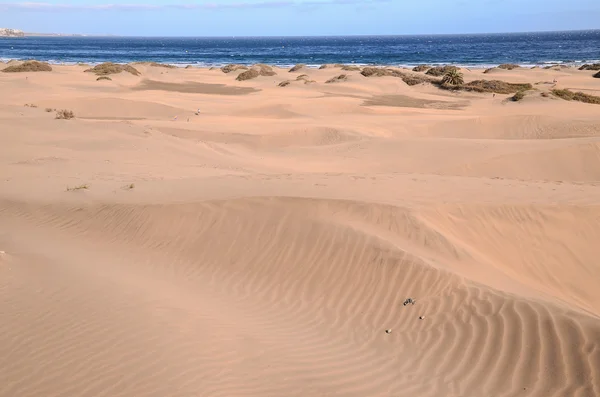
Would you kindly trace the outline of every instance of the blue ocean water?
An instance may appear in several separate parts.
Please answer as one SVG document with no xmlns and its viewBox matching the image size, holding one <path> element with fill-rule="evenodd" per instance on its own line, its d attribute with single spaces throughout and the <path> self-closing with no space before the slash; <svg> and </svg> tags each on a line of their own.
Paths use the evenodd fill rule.
<svg viewBox="0 0 600 397">
<path fill-rule="evenodd" d="M 475 67 L 483 67 L 505 63 L 515 63 L 523 65 L 536 65 L 556 63 L 582 63 L 600 61 L 600 29 L 585 31 L 462 35 L 313 37 L 271 37 L 183 38 L 79 37 L 46 37 L 0 38 L 0 59 L 34 59 L 59 63 L 97 63 L 109 61 L 120 63 L 140 61 L 151 61 L 181 65 L 216 66 L 229 63 L 253 64 L 262 63 L 286 66 L 302 63 L 310 65 L 320 65 L 326 63 L 346 63 L 386 65 L 453 64 Z"/>
</svg>

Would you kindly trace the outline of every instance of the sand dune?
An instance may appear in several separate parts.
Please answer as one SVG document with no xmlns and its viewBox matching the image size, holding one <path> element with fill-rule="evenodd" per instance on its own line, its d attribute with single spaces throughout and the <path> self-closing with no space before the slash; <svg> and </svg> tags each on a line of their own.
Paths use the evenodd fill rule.
<svg viewBox="0 0 600 397">
<path fill-rule="evenodd" d="M 0 100 L 0 396 L 12 396 L 489 396 L 590 397 L 600 395 L 600 171 L 600 113 L 595 106 L 541 97 L 537 91 L 524 102 L 508 102 L 505 95 L 452 93 L 429 86 L 408 86 L 396 78 L 364 78 L 354 71 L 349 82 L 324 84 L 340 71 L 303 69 L 315 83 L 278 87 L 288 73 L 241 82 L 221 71 L 168 69 L 139 65 L 142 76 L 115 75 L 112 82 L 99 82 L 78 67 L 57 67 L 50 74 L 0 75 L 0 83 L 9 91 Z M 581 71 L 518 70 L 493 72 L 494 78 L 515 82 L 551 80 L 600 92 L 600 82 Z M 74 120 L 56 120 L 48 109 L 73 109 Z M 482 71 L 466 71 L 469 81 L 485 76 Z"/>
</svg>

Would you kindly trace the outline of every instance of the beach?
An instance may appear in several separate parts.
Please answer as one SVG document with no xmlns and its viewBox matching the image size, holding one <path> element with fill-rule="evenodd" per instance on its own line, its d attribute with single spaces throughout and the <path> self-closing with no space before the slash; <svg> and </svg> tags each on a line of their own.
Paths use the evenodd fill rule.
<svg viewBox="0 0 600 397">
<path fill-rule="evenodd" d="M 237 81 L 242 69 L 226 73 L 218 68 L 174 68 L 148 64 L 132 64 L 138 75 L 124 71 L 101 79 L 85 65 L 53 65 L 50 72 L 2 73 L 10 64 L 0 63 L 0 386 L 0 397 L 67 396 L 368 396 L 467 397 L 484 396 L 595 397 L 600 390 L 600 105 L 564 100 L 551 93 L 563 89 L 600 97 L 600 80 L 593 71 L 568 68 L 461 69 L 466 84 L 481 79 L 532 85 L 517 102 L 512 94 L 443 89 L 428 82 L 426 73 L 396 68 L 386 76 L 364 76 L 359 68 L 272 68 L 273 74 Z M 72 111 L 73 119 L 56 119 L 62 110 Z M 410 86 L 406 76 L 424 81 Z"/>
</svg>

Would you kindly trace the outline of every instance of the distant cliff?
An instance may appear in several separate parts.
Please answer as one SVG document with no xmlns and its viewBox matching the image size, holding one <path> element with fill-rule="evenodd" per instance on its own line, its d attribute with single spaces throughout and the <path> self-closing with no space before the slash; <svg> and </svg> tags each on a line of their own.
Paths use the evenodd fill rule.
<svg viewBox="0 0 600 397">
<path fill-rule="evenodd" d="M 24 32 L 19 30 L 6 28 L 0 28 L 0 37 L 23 37 L 25 36 Z"/>
</svg>

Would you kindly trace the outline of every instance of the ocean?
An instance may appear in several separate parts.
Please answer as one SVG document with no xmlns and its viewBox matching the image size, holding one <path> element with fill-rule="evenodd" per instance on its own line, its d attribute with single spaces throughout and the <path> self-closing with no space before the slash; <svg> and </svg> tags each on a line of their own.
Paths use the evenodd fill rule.
<svg viewBox="0 0 600 397">
<path fill-rule="evenodd" d="M 284 66 L 302 63 L 313 66 L 329 63 L 411 66 L 419 64 L 454 64 L 469 67 L 487 67 L 505 63 L 514 63 L 522 65 L 569 64 L 600 62 L 600 30 L 528 33 L 398 36 L 297 37 L 234 37 L 212 38 L 154 38 L 132 37 L 46 37 L 0 38 L 0 59 L 34 59 L 56 63 L 99 63 L 109 61 L 119 63 L 150 61 L 179 65 L 217 66 L 230 63 L 248 64 L 261 63 Z"/>
</svg>

